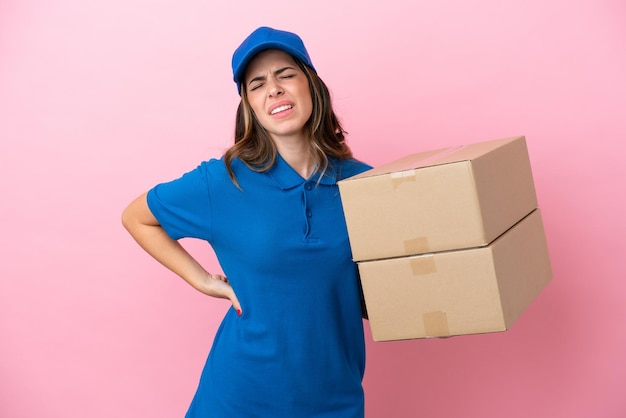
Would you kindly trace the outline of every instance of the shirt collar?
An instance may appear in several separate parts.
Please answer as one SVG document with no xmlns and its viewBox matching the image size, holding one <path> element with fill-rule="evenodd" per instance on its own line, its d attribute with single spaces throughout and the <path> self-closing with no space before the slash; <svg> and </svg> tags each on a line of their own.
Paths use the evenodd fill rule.
<svg viewBox="0 0 626 418">
<path fill-rule="evenodd" d="M 337 174 L 334 165 L 335 161 L 333 158 L 329 158 L 329 166 L 320 180 L 320 173 L 313 174 L 309 179 L 305 179 L 298 174 L 283 158 L 278 152 L 275 163 L 268 172 L 269 176 L 276 182 L 281 189 L 286 190 L 296 187 L 308 181 L 309 182 L 317 183 L 325 185 L 334 185 L 337 181 Z"/>
</svg>

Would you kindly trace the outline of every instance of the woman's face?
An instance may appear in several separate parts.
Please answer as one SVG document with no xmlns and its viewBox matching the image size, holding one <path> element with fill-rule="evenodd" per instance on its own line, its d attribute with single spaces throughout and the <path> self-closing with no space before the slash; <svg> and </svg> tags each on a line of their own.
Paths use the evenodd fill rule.
<svg viewBox="0 0 626 418">
<path fill-rule="evenodd" d="M 249 103 L 259 122 L 267 131 L 272 139 L 276 141 L 287 139 L 304 139 L 306 134 L 304 127 L 312 112 L 312 100 L 307 77 L 289 54 L 279 50 L 268 50 L 260 53 L 251 61 L 247 68 L 243 86 L 246 90 Z"/>
</svg>

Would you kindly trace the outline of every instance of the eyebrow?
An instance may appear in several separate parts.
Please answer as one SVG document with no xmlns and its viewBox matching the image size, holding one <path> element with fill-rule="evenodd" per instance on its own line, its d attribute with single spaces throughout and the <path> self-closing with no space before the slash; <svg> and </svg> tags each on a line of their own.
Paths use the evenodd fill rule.
<svg viewBox="0 0 626 418">
<path fill-rule="evenodd" d="M 288 70 L 295 70 L 295 67 L 290 66 L 286 66 L 278 69 L 272 73 L 275 75 L 279 75 Z M 262 81 L 263 81 L 267 78 L 264 76 L 259 76 L 255 77 L 249 81 L 248 85 L 252 84 L 253 82 Z"/>
</svg>

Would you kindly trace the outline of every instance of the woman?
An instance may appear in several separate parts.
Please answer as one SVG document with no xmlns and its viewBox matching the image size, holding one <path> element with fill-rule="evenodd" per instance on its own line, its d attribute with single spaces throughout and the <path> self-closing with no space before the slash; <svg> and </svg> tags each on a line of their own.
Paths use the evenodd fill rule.
<svg viewBox="0 0 626 418">
<path fill-rule="evenodd" d="M 187 417 L 355 418 L 364 416 L 362 381 L 365 363 L 360 292 L 356 267 L 352 260 L 337 181 L 371 168 L 352 158 L 341 127 L 333 111 L 327 88 L 318 76 L 301 39 L 293 33 L 262 27 L 251 33 L 233 54 L 233 75 L 242 99 L 237 112 L 235 143 L 222 158 L 209 160 L 175 181 L 158 185 L 131 203 L 123 213 L 123 223 L 134 238 L 150 254 L 198 290 L 210 296 L 229 299 L 232 304 L 218 330 L 195 396 L 187 413 Z M 206 240 L 213 247 L 225 275 L 208 273 L 176 240 L 187 236 Z"/>
</svg>

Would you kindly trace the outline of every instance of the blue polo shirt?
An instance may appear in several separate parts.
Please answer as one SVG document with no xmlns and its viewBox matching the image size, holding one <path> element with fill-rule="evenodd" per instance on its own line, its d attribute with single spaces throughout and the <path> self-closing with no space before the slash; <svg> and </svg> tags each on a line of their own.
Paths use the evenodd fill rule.
<svg viewBox="0 0 626 418">
<path fill-rule="evenodd" d="M 362 385 L 365 363 L 365 351 L 357 269 L 352 259 L 337 181 L 368 170 L 369 166 L 355 160 L 330 159 L 330 166 L 324 175 L 304 179 L 279 156 L 270 171 L 257 173 L 237 159 L 231 164 L 242 190 L 230 181 L 223 159 L 214 159 L 203 163 L 194 170 L 171 182 L 158 185 L 148 192 L 149 208 L 172 239 L 191 237 L 209 241 L 242 306 L 242 317 L 229 308 L 218 330 L 187 417 L 238 418 L 253 417 L 282 418 L 363 418 L 364 400 Z"/>
</svg>

